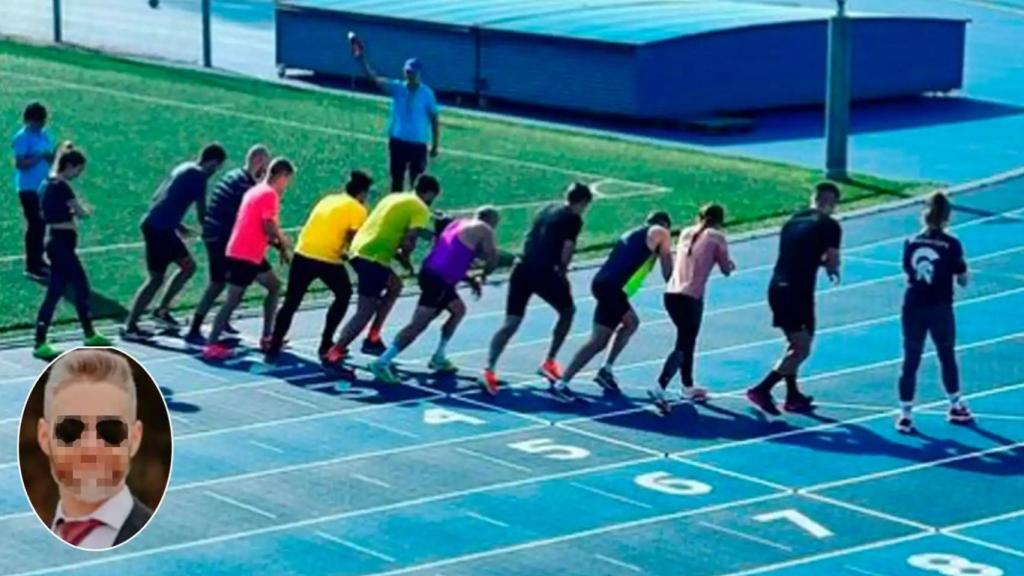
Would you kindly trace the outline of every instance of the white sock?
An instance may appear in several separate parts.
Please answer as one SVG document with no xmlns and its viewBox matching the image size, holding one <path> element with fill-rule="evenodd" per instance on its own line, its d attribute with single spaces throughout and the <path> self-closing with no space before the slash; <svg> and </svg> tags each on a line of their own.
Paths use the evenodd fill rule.
<svg viewBox="0 0 1024 576">
<path fill-rule="evenodd" d="M 434 358 L 444 358 L 446 349 L 449 342 L 449 339 L 442 337 L 439 342 L 436 350 L 434 354 Z"/>
<path fill-rule="evenodd" d="M 387 349 L 379 358 L 377 362 L 382 365 L 388 365 L 392 363 L 395 358 L 399 355 L 401 351 L 396 344 L 392 343 Z"/>
<path fill-rule="evenodd" d="M 955 394 L 949 394 L 948 397 L 951 407 L 961 407 L 961 396 L 959 392 Z"/>
<path fill-rule="evenodd" d="M 909 418 L 911 415 L 913 407 L 913 402 L 901 402 L 901 415 L 906 418 Z"/>
</svg>

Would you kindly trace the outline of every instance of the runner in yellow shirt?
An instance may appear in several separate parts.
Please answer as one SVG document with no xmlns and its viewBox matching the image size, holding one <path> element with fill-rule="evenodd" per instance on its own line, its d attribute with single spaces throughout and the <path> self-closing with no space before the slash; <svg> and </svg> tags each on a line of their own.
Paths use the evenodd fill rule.
<svg viewBox="0 0 1024 576">
<path fill-rule="evenodd" d="M 367 219 L 366 201 L 373 183 L 371 177 L 363 171 L 352 171 L 344 193 L 329 195 L 320 200 L 314 208 L 301 232 L 290 269 L 287 289 L 284 302 L 276 316 L 271 344 L 265 354 L 266 361 L 272 363 L 280 353 L 294 316 L 313 282 L 318 279 L 324 283 L 335 297 L 327 313 L 319 350 L 322 359 L 330 348 L 338 328 L 346 313 L 352 294 L 352 286 L 344 262 L 349 244 Z"/>
<path fill-rule="evenodd" d="M 414 250 L 418 237 L 433 238 L 433 231 L 429 229 L 430 215 L 429 207 L 442 192 L 437 178 L 424 174 L 417 179 L 414 192 L 391 193 L 379 202 L 353 240 L 351 248 L 351 264 L 358 277 L 358 299 L 357 310 L 344 327 L 338 341 L 323 359 L 325 366 L 338 368 L 347 355 L 349 345 L 366 327 L 372 317 L 376 316 L 362 348 L 363 353 L 378 356 L 387 349 L 380 337 L 380 331 L 401 290 L 401 281 L 390 265 L 396 260 L 409 272 L 414 272 L 409 258 Z"/>
</svg>

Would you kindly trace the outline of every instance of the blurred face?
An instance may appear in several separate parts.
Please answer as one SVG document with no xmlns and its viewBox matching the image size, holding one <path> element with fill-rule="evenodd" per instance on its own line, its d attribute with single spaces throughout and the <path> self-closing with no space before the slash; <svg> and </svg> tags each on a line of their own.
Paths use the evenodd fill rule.
<svg viewBox="0 0 1024 576">
<path fill-rule="evenodd" d="M 257 155 L 250 159 L 248 167 L 250 174 L 258 181 L 264 178 L 268 170 L 271 159 L 268 155 Z"/>
<path fill-rule="evenodd" d="M 570 209 L 578 215 L 582 215 L 586 212 L 590 205 L 590 201 L 585 202 L 581 202 L 574 204 L 570 204 Z"/>
<path fill-rule="evenodd" d="M 39 421 L 37 428 L 37 439 L 42 450 L 49 458 L 52 474 L 60 489 L 62 498 L 73 498 L 83 502 L 94 503 L 101 502 L 115 495 L 123 486 L 129 471 L 131 459 L 138 450 L 142 435 L 142 423 L 132 418 L 129 394 L 113 384 L 101 383 L 72 383 L 62 388 L 54 398 L 51 414 Z"/>
<path fill-rule="evenodd" d="M 70 181 L 77 179 L 83 173 L 85 169 L 85 165 L 75 166 L 64 171 L 62 175 L 65 180 Z"/>
<path fill-rule="evenodd" d="M 35 131 L 40 131 L 45 127 L 47 122 L 45 118 L 41 119 L 29 120 L 26 124 L 29 129 Z"/>
<path fill-rule="evenodd" d="M 420 81 L 419 74 L 415 71 L 407 68 L 403 70 L 406 81 L 410 84 L 414 85 L 418 85 Z"/>
<path fill-rule="evenodd" d="M 294 174 L 283 174 L 274 178 L 270 181 L 270 185 L 276 189 L 279 194 L 283 195 L 291 183 L 294 176 Z"/>
<path fill-rule="evenodd" d="M 829 192 L 825 192 L 816 195 L 815 204 L 818 209 L 823 212 L 830 215 L 836 211 L 838 204 L 838 199 L 836 194 Z"/>
</svg>

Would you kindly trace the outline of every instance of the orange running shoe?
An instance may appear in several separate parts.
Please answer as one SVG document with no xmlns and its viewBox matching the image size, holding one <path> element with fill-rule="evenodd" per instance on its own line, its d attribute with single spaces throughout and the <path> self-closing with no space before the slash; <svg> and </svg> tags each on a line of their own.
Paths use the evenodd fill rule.
<svg viewBox="0 0 1024 576">
<path fill-rule="evenodd" d="M 486 392 L 492 396 L 496 396 L 498 394 L 500 387 L 499 380 L 494 370 L 486 369 L 483 374 L 480 383 Z"/>
<path fill-rule="evenodd" d="M 538 368 L 537 373 L 551 382 L 555 382 L 561 379 L 563 375 L 563 370 L 559 363 L 554 359 L 547 360 Z"/>
</svg>

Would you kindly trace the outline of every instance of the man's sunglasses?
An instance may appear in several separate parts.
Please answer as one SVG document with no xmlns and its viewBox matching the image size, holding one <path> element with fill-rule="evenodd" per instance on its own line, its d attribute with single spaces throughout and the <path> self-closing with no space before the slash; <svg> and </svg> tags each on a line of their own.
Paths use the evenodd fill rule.
<svg viewBox="0 0 1024 576">
<path fill-rule="evenodd" d="M 128 423 L 117 417 L 101 417 L 96 418 L 95 427 L 96 436 L 108 446 L 121 446 L 128 437 Z M 67 416 L 61 418 L 54 427 L 54 436 L 61 445 L 70 446 L 79 441 L 87 428 L 86 422 L 80 416 Z"/>
</svg>

